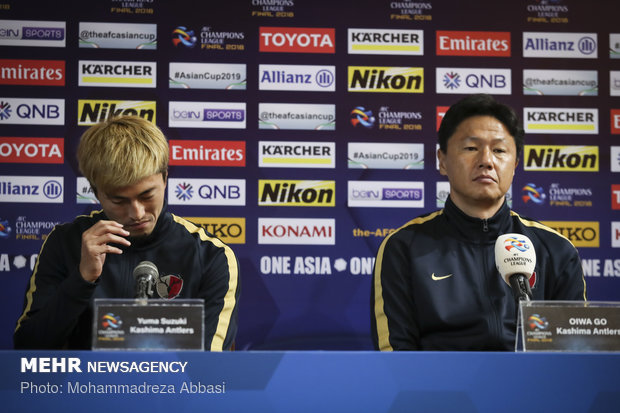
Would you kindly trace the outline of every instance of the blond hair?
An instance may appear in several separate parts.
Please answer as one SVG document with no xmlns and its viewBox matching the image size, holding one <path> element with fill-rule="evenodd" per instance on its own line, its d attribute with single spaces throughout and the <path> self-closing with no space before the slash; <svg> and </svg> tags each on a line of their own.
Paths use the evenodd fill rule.
<svg viewBox="0 0 620 413">
<path fill-rule="evenodd" d="M 157 173 L 162 173 L 165 180 L 167 172 L 169 152 L 167 139 L 160 129 L 153 123 L 137 116 L 122 116 L 109 119 L 93 126 L 86 130 L 82 136 L 77 151 L 77 157 L 80 170 L 88 180 L 95 191 L 99 189 L 106 190 L 132 185 L 142 179 Z"/>
</svg>

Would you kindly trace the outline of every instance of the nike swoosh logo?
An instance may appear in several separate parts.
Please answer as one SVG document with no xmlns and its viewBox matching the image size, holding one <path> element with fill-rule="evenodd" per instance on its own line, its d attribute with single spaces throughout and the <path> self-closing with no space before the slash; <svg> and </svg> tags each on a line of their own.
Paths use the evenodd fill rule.
<svg viewBox="0 0 620 413">
<path fill-rule="evenodd" d="M 454 274 L 450 274 L 443 276 L 435 276 L 434 272 L 431 276 L 432 280 L 436 281 L 446 279 L 452 276 Z"/>
</svg>

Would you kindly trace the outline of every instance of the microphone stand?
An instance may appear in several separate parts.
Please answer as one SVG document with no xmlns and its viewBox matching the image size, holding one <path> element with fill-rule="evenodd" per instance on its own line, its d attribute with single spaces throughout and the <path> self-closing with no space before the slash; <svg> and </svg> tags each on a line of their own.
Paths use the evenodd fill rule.
<svg viewBox="0 0 620 413">
<path fill-rule="evenodd" d="M 531 301 L 532 294 L 528 279 L 522 274 L 515 274 L 509 278 L 511 288 L 517 307 L 517 312 L 515 346 L 515 351 L 523 351 L 522 332 L 523 326 L 521 322 L 521 309 L 520 302 L 523 301 L 527 302 Z"/>
</svg>

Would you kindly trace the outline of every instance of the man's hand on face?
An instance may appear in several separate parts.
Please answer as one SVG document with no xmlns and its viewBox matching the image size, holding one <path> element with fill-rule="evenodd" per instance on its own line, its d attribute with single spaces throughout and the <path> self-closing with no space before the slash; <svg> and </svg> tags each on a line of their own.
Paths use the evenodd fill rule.
<svg viewBox="0 0 620 413">
<path fill-rule="evenodd" d="M 108 244 L 115 244 L 123 246 L 130 246 L 130 241 L 123 237 L 129 236 L 129 232 L 125 230 L 121 224 L 115 221 L 105 220 L 101 220 L 83 233 L 82 235 L 81 258 L 79 268 L 81 276 L 88 282 L 95 282 L 101 274 L 107 253 L 116 254 L 122 254 L 122 249 Z"/>
</svg>

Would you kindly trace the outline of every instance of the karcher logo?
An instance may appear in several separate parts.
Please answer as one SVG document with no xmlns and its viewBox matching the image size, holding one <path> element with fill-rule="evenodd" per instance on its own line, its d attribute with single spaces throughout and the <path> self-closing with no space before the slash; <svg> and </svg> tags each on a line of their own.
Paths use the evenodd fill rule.
<svg viewBox="0 0 620 413">
<path fill-rule="evenodd" d="M 211 234 L 228 244 L 245 244 L 246 224 L 244 217 L 188 217 L 187 220 L 201 227 Z"/>
<path fill-rule="evenodd" d="M 374 92 L 397 93 L 424 93 L 424 72 L 423 68 L 400 67 L 374 67 L 348 66 L 348 91 L 353 92 Z"/>
<path fill-rule="evenodd" d="M 555 108 L 524 108 L 524 128 L 526 132 L 534 133 L 557 134 L 598 134 L 598 109 L 577 109 Z"/>
<path fill-rule="evenodd" d="M 259 180 L 259 206 L 300 206 L 331 207 L 335 206 L 335 181 L 313 181 L 291 180 Z"/>
<path fill-rule="evenodd" d="M 599 222 L 594 221 L 584 222 L 558 221 L 541 221 L 541 223 L 555 230 L 567 238 L 573 243 L 575 247 L 587 247 L 598 248 L 600 243 L 599 241 L 600 235 L 599 226 Z"/>
<path fill-rule="evenodd" d="M 106 120 L 112 117 L 124 115 L 131 115 L 138 116 L 155 123 L 156 105 L 156 101 L 123 101 L 101 100 L 78 100 L 78 125 L 92 125 Z"/>
<path fill-rule="evenodd" d="M 525 149 L 524 153 L 525 161 L 524 170 L 529 171 L 565 171 L 572 172 L 576 171 L 587 172 L 597 172 L 599 169 L 599 152 L 597 146 L 568 146 L 534 145 L 525 145 Z"/>
</svg>

